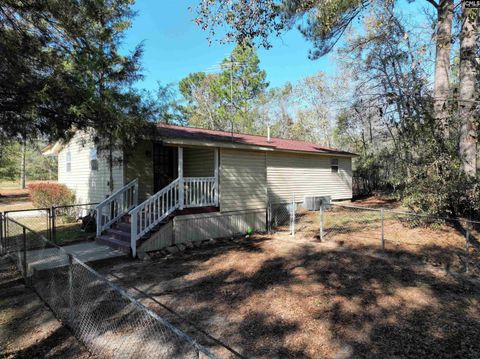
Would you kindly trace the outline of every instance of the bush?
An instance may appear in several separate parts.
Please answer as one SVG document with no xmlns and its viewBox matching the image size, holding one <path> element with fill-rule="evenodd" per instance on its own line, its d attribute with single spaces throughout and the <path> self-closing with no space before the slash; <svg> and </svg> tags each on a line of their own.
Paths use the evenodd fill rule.
<svg viewBox="0 0 480 359">
<path fill-rule="evenodd" d="M 476 218 L 480 213 L 480 177 L 469 177 L 462 173 L 460 166 L 460 162 L 444 156 L 438 155 L 436 159 L 429 164 L 422 164 L 422 166 L 412 166 L 410 176 L 403 192 L 403 202 L 411 209 L 432 215 L 455 217 Z"/>
<path fill-rule="evenodd" d="M 38 183 L 27 185 L 30 193 L 30 197 L 35 207 L 40 208 L 56 206 L 70 205 L 75 203 L 75 194 L 69 189 L 65 185 L 56 183 Z"/>
</svg>

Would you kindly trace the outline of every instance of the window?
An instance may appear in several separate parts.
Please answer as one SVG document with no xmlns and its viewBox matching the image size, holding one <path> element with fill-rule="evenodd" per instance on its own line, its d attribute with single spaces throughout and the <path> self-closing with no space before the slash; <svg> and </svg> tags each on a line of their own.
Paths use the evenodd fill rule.
<svg viewBox="0 0 480 359">
<path fill-rule="evenodd" d="M 66 154 L 66 170 L 67 172 L 71 172 L 71 153 L 69 150 Z"/>
<path fill-rule="evenodd" d="M 331 173 L 338 173 L 339 168 L 338 163 L 338 159 L 331 159 Z"/>
<path fill-rule="evenodd" d="M 91 170 L 98 170 L 98 165 L 97 150 L 94 146 L 90 151 L 90 162 Z"/>
</svg>

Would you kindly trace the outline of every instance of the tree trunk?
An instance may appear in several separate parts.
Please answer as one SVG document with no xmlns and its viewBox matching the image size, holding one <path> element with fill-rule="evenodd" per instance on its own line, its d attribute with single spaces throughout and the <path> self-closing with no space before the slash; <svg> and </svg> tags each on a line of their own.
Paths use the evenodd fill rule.
<svg viewBox="0 0 480 359">
<path fill-rule="evenodd" d="M 20 188 L 25 190 L 26 186 L 26 173 L 25 169 L 26 165 L 26 141 L 27 140 L 23 139 L 21 147 L 21 152 L 20 171 Z"/>
<path fill-rule="evenodd" d="M 477 138 L 475 118 L 475 85 L 477 72 L 476 55 L 476 38 L 478 9 L 466 9 L 463 4 L 462 13 L 462 23 L 460 41 L 460 58 L 459 99 L 458 104 L 461 123 L 461 130 L 459 148 L 459 154 L 462 159 L 462 171 L 468 175 L 475 175 L 477 168 Z"/>
<path fill-rule="evenodd" d="M 435 74 L 434 75 L 434 117 L 445 132 L 448 132 L 448 122 L 447 99 L 449 95 L 449 83 L 450 61 L 450 57 L 452 37 L 452 23 L 454 4 L 454 0 L 441 0 L 438 6 L 438 19 L 436 39 Z"/>
</svg>

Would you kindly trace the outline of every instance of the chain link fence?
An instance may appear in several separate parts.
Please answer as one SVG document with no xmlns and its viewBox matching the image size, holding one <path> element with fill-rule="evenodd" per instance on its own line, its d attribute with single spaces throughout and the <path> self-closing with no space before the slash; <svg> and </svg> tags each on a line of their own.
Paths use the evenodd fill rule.
<svg viewBox="0 0 480 359">
<path fill-rule="evenodd" d="M 269 203 L 267 211 L 267 220 L 268 230 L 270 233 L 275 232 L 287 232 L 291 234 L 293 233 L 292 222 L 293 222 L 292 217 L 294 210 L 295 206 L 293 202 L 285 202 L 281 203 Z"/>
<path fill-rule="evenodd" d="M 90 240 L 94 240 L 96 231 L 95 208 L 98 203 L 91 203 L 87 204 L 82 204 L 54 207 L 51 208 L 51 228 L 52 232 L 51 239 L 57 244 L 61 245 L 77 241 Z"/>
<path fill-rule="evenodd" d="M 457 218 L 445 218 L 381 208 L 374 208 L 333 203 L 320 206 L 320 210 L 307 210 L 302 203 L 296 203 L 292 201 L 288 203 L 269 204 L 267 213 L 270 232 L 281 232 L 290 233 L 296 240 L 325 241 L 332 242 L 342 248 L 369 250 L 375 251 L 380 250 L 387 252 L 391 255 L 419 260 L 435 266 L 458 272 L 466 272 L 480 276 L 480 222 Z"/>
<path fill-rule="evenodd" d="M 344 247 L 376 250 L 380 249 L 385 251 L 390 255 L 406 258 L 415 258 L 429 264 L 458 272 L 466 272 L 480 276 L 480 230 L 480 222 L 457 218 L 446 218 L 393 210 L 350 206 L 351 205 L 332 204 L 329 208 L 325 208 L 323 214 L 322 240 L 333 241 Z"/>
<path fill-rule="evenodd" d="M 382 245 L 381 238 L 382 234 L 381 217 L 381 211 L 371 208 L 347 206 L 342 206 L 333 204 L 323 208 L 323 233 L 322 240 L 335 240 L 340 241 L 343 239 L 351 241 L 362 240 L 362 244 Z"/>
<path fill-rule="evenodd" d="M 91 203 L 87 204 L 79 204 L 46 208 L 8 211 L 0 213 L 0 254 L 6 254 L 12 245 L 12 237 L 6 236 L 9 223 L 6 219 L 12 219 L 59 245 L 69 244 L 80 241 L 91 240 L 95 238 L 96 223 L 95 218 L 95 208 L 98 203 Z M 8 231 L 12 234 L 14 229 Z"/>
<path fill-rule="evenodd" d="M 9 218 L 13 219 L 18 222 L 48 238 L 51 239 L 51 208 L 34 208 L 36 209 L 15 210 L 9 211 L 5 211 L 3 214 L 5 218 Z"/>
<path fill-rule="evenodd" d="M 103 358 L 215 358 L 214 355 L 183 332 L 144 306 L 110 281 L 51 241 L 12 218 L 6 218 L 7 227 L 6 234 L 13 242 L 10 248 L 10 254 L 14 259 L 25 280 L 48 305 L 58 318 L 71 328 L 72 332 L 96 355 Z"/>
</svg>

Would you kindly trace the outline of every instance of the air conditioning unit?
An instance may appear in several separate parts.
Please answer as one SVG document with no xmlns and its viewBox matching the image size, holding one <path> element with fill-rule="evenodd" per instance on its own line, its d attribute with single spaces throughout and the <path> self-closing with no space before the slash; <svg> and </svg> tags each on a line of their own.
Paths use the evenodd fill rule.
<svg viewBox="0 0 480 359">
<path fill-rule="evenodd" d="M 304 199 L 303 207 L 308 210 L 311 211 L 317 211 L 319 210 L 321 205 L 323 204 L 324 208 L 329 208 L 331 204 L 331 196 L 305 196 Z"/>
</svg>

